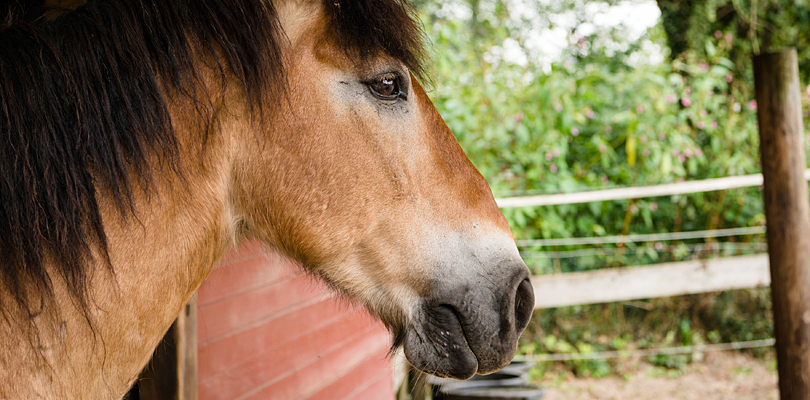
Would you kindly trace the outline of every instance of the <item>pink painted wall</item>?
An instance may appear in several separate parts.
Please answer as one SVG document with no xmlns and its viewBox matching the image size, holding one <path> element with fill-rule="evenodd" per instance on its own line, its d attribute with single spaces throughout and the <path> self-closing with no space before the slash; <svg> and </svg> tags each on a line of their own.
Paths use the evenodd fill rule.
<svg viewBox="0 0 810 400">
<path fill-rule="evenodd" d="M 253 399 L 395 399 L 395 391 L 391 360 L 386 356 L 391 339 L 382 324 L 370 317 L 364 309 L 338 301 L 323 284 L 305 275 L 288 260 L 255 243 L 246 243 L 224 258 L 199 290 L 197 299 L 198 343 L 198 391 L 200 400 Z"/>
</svg>

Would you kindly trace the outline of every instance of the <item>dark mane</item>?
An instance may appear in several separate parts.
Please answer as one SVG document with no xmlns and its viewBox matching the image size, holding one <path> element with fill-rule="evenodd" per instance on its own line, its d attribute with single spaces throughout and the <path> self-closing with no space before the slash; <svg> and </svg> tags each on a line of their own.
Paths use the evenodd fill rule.
<svg viewBox="0 0 810 400">
<path fill-rule="evenodd" d="M 212 102 L 200 79 L 200 58 L 215 62 L 212 66 L 223 74 L 237 77 L 254 114 L 261 112 L 271 94 L 286 90 L 281 49 L 286 39 L 271 0 L 93 0 L 49 22 L 42 17 L 45 8 L 12 6 L 0 10 L 0 214 L 0 286 L 17 304 L 0 304 L 0 315 L 9 318 L 8 312 L 21 306 L 22 317 L 31 317 L 41 297 L 48 305 L 53 297 L 53 285 L 44 265 L 49 262 L 66 283 L 76 305 L 87 312 L 88 264 L 103 263 L 110 267 L 106 238 L 95 194 L 103 193 L 113 199 L 123 216 L 133 211 L 132 198 L 134 188 L 150 189 L 153 179 L 151 159 L 170 160 L 171 165 L 181 165 L 167 103 L 182 101 L 197 109 L 201 118 L 214 118 L 208 106 Z M 418 77 L 424 77 L 422 32 L 412 7 L 401 0 L 324 0 L 323 4 L 338 42 L 368 58 L 381 49 L 404 62 Z"/>
</svg>

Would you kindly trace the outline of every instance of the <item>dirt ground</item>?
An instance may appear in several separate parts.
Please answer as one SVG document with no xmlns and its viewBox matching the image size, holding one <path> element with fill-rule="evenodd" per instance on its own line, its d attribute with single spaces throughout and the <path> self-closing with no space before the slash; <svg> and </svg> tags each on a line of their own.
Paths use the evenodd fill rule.
<svg viewBox="0 0 810 400">
<path fill-rule="evenodd" d="M 548 389 L 542 400 L 705 400 L 778 400 L 777 375 L 772 357 L 764 360 L 754 358 L 748 355 L 732 352 L 710 352 L 705 354 L 703 360 L 689 364 L 681 371 L 666 370 L 637 360 L 629 360 L 622 366 L 624 371 L 621 377 L 593 378 L 578 378 L 564 371 L 549 371 L 538 384 Z"/>
</svg>

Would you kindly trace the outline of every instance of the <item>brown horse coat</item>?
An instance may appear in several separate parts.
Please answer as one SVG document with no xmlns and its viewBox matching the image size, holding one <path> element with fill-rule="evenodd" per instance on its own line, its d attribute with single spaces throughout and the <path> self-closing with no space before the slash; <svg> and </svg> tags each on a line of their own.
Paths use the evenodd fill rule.
<svg viewBox="0 0 810 400">
<path fill-rule="evenodd" d="M 0 32 L 0 105 L 5 114 L 3 155 L 10 158 L 0 162 L 1 194 L 9 206 L 0 215 L 0 304 L 0 398 L 120 398 L 129 388 L 178 312 L 229 246 L 245 238 L 257 239 L 281 251 L 349 297 L 362 303 L 386 324 L 412 364 L 433 374 L 463 378 L 500 369 L 510 360 L 533 307 L 532 290 L 508 228 L 483 178 L 470 163 L 422 89 L 421 34 L 410 7 L 398 1 L 199 1 L 95 1 L 71 11 L 51 12 L 52 22 L 13 21 Z"/>
</svg>

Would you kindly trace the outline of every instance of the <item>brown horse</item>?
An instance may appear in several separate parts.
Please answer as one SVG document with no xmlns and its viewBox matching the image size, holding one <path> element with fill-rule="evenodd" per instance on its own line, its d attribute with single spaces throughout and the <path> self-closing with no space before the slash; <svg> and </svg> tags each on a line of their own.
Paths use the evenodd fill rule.
<svg viewBox="0 0 810 400">
<path fill-rule="evenodd" d="M 485 182 L 466 157 L 419 84 L 424 78 L 422 32 L 411 7 L 400 0 L 94 0 L 71 8 L 10 13 L 0 34 L 0 398 L 120 398 L 132 384 L 177 314 L 228 247 L 248 237 L 278 249 L 352 299 L 362 303 L 387 326 L 413 365 L 432 374 L 461 378 L 497 370 L 509 362 L 533 308 L 533 291 L 508 227 Z"/>
</svg>

